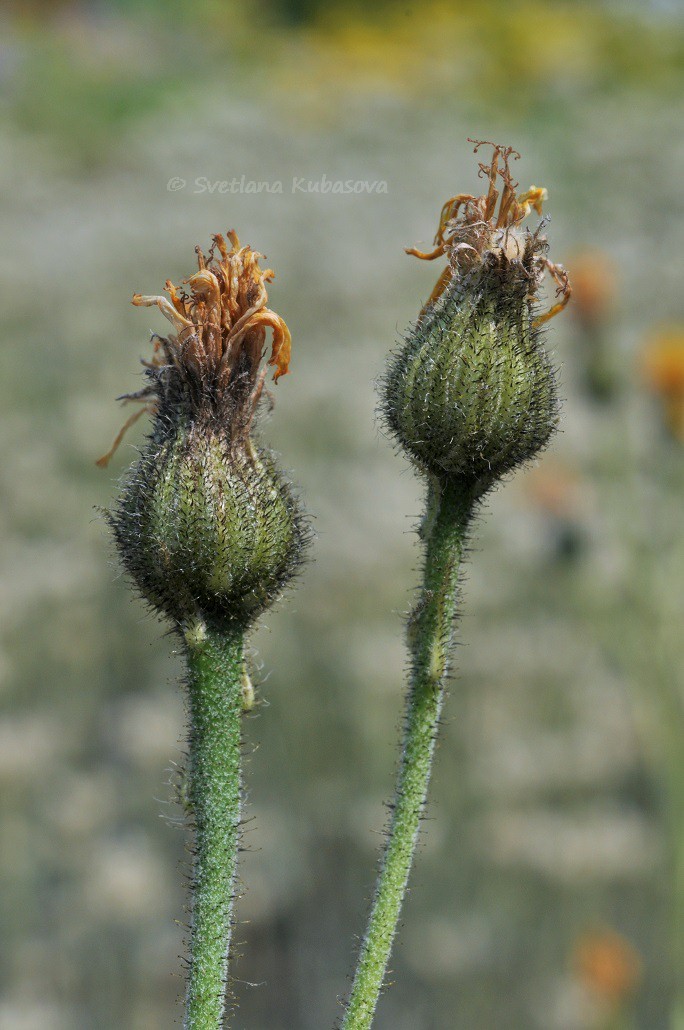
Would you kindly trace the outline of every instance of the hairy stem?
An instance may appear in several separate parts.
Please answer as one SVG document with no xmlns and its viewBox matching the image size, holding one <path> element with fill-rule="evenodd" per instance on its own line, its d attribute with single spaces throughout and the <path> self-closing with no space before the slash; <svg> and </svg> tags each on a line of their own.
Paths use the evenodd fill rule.
<svg viewBox="0 0 684 1030">
<path fill-rule="evenodd" d="M 425 545 L 424 580 L 420 596 L 409 623 L 407 636 L 411 659 L 410 687 L 406 712 L 402 752 L 391 821 L 369 920 L 342 1026 L 347 1030 L 359 1030 L 370 1027 L 381 990 L 406 890 L 429 784 L 436 736 L 443 700 L 456 605 L 458 575 L 464 542 L 472 510 L 472 497 L 456 485 L 443 488 L 434 480 L 430 485 L 426 515 L 421 528 L 421 535 Z"/>
<path fill-rule="evenodd" d="M 241 797 L 240 772 L 242 694 L 244 660 L 244 643 L 242 630 L 229 633 L 210 632 L 205 639 L 188 644 L 187 655 L 190 722 L 188 799 L 194 826 L 194 866 L 193 871 L 191 952 L 187 987 L 185 1027 L 189 1030 L 218 1030 L 223 1026 L 235 872 L 238 846 Z"/>
</svg>

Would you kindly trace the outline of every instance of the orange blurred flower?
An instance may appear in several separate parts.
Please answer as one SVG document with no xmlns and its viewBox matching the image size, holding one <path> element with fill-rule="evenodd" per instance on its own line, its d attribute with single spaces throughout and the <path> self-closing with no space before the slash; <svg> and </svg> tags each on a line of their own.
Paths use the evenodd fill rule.
<svg viewBox="0 0 684 1030">
<path fill-rule="evenodd" d="M 568 263 L 573 285 L 573 309 L 577 317 L 587 326 L 592 326 L 604 320 L 609 313 L 614 302 L 616 293 L 616 273 L 614 264 L 609 255 L 599 250 L 585 250 L 576 254 Z"/>
<path fill-rule="evenodd" d="M 589 932 L 578 941 L 573 952 L 573 966 L 580 981 L 587 989 L 612 1007 L 617 1007 L 629 997 L 637 988 L 641 980 L 642 964 L 640 957 L 631 944 L 623 937 L 611 929 L 606 928 Z"/>
<path fill-rule="evenodd" d="M 676 438 L 684 441 L 684 326 L 673 325 L 662 329 L 647 342 L 643 350 L 640 370 L 647 387 L 660 397 L 667 426 Z"/>
<path fill-rule="evenodd" d="M 530 470 L 526 478 L 526 488 L 528 496 L 536 507 L 546 514 L 558 519 L 575 518 L 578 513 L 582 485 L 578 475 L 573 469 L 559 462 L 546 459 L 542 466 Z"/>
</svg>

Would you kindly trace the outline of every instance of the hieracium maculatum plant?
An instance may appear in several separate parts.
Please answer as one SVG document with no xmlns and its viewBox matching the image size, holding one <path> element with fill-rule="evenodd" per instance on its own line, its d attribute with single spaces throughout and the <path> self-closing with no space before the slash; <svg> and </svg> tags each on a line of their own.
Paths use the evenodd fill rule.
<svg viewBox="0 0 684 1030">
<path fill-rule="evenodd" d="M 146 365 L 147 385 L 123 400 L 141 403 L 154 419 L 146 446 L 124 480 L 117 505 L 109 517 L 122 565 L 147 603 L 174 628 L 186 659 L 189 719 L 188 761 L 183 794 L 192 825 L 194 859 L 191 886 L 191 935 L 187 982 L 185 1026 L 194 1030 L 216 1030 L 223 1025 L 226 1002 L 232 911 L 241 804 L 240 759 L 242 713 L 254 706 L 254 694 L 245 660 L 245 638 L 260 615 L 273 604 L 300 564 L 308 533 L 298 503 L 273 454 L 256 440 L 254 433 L 270 367 L 276 381 L 288 372 L 291 338 L 283 319 L 267 307 L 267 285 L 274 273 L 259 267 L 260 254 L 241 244 L 235 232 L 215 236 L 207 257 L 196 247 L 198 268 L 179 289 L 167 280 L 167 296 L 133 296 L 135 306 L 157 306 L 173 327 L 168 336 L 154 336 L 154 356 Z M 107 464 L 112 451 L 98 462 Z"/>
<path fill-rule="evenodd" d="M 408 621 L 409 681 L 401 758 L 391 819 L 368 924 L 343 1022 L 346 1030 L 370 1028 L 381 990 L 407 884 L 427 793 L 452 645 L 461 562 L 472 519 L 484 496 L 509 473 L 530 460 L 546 446 L 558 423 L 556 375 L 544 346 L 542 326 L 568 303 L 570 289 L 566 272 L 549 260 L 542 223 L 532 232 L 522 225 L 532 210 L 540 215 L 547 191 L 537 186 L 519 194 L 509 166 L 520 155 L 509 147 L 470 141 L 494 149 L 490 163 L 478 164 L 487 189 L 481 195 L 461 194 L 449 199 L 442 209 L 432 252 L 407 251 L 426 261 L 446 257 L 446 265 L 431 295 L 399 348 L 392 354 L 380 388 L 382 421 L 426 482 L 426 508 L 419 530 L 424 552 L 422 589 Z M 557 288 L 555 303 L 542 314 L 537 296 L 546 273 Z"/>
</svg>

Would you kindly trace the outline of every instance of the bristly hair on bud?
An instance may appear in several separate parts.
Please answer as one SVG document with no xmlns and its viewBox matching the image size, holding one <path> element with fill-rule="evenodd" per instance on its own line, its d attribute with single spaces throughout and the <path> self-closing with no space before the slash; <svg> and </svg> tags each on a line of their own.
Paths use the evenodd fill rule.
<svg viewBox="0 0 684 1030">
<path fill-rule="evenodd" d="M 532 233 L 521 226 L 532 210 L 541 215 L 546 189 L 534 186 L 519 194 L 509 164 L 521 155 L 510 147 L 471 140 L 477 153 L 483 145 L 494 148 L 491 163 L 479 163 L 479 174 L 488 180 L 487 191 L 481 195 L 459 194 L 447 200 L 442 209 L 432 252 L 409 248 L 406 252 L 427 261 L 446 256 L 447 265 L 401 348 L 392 357 L 383 384 L 382 414 L 389 429 L 419 468 L 445 481 L 460 480 L 473 496 L 480 496 L 505 474 L 534 456 L 548 441 L 558 422 L 558 408 L 555 375 L 542 344 L 540 327 L 564 308 L 572 294 L 565 269 L 547 259 L 548 244 L 541 225 Z M 557 301 L 544 313 L 538 312 L 538 294 L 546 272 L 557 285 Z"/>
<path fill-rule="evenodd" d="M 273 368 L 275 382 L 289 371 L 291 337 L 284 320 L 267 306 L 266 283 L 273 279 L 273 270 L 259 268 L 260 253 L 242 245 L 234 231 L 215 237 L 207 258 L 197 246 L 198 270 L 182 282 L 185 290 L 166 280 L 167 296 L 134 294 L 133 305 L 158 307 L 175 331 L 166 337 L 154 335 L 154 359 L 144 363 L 149 383 L 139 392 L 119 398 L 126 402 L 140 402 L 143 406 L 125 425 L 110 450 L 97 464 L 106 466 L 129 425 L 146 410 L 154 416 L 147 447 L 125 481 L 117 509 L 110 519 L 122 561 L 146 600 L 185 631 L 203 620 L 247 626 L 267 607 L 296 570 L 307 536 L 293 491 L 280 472 L 271 453 L 258 445 L 251 436 L 269 368 Z M 273 332 L 269 355 L 266 361 L 266 330 Z"/>
</svg>

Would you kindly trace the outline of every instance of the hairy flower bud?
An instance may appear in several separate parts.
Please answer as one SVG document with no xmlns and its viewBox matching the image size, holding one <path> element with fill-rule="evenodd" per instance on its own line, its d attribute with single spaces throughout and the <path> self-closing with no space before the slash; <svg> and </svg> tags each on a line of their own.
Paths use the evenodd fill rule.
<svg viewBox="0 0 684 1030">
<path fill-rule="evenodd" d="M 216 622 L 231 621 L 247 624 L 263 611 L 296 569 L 303 536 L 294 496 L 267 452 L 233 447 L 215 426 L 191 422 L 147 449 L 125 485 L 114 520 L 114 530 L 122 561 L 146 600 L 183 627 L 197 620 Z"/>
<path fill-rule="evenodd" d="M 110 518 L 122 562 L 146 600 L 187 634 L 203 623 L 249 625 L 271 603 L 298 566 L 307 535 L 295 497 L 269 452 L 255 444 L 250 435 L 264 388 L 267 365 L 262 365 L 267 327 L 274 331 L 269 364 L 276 366 L 275 379 L 289 371 L 290 337 L 283 320 L 266 307 L 265 283 L 274 273 L 258 269 L 259 254 L 241 246 L 235 233 L 229 233 L 232 250 L 218 234 L 207 260 L 198 248 L 199 271 L 186 280 L 191 292 L 180 291 L 167 281 L 170 298 L 133 296 L 134 305 L 159 307 L 177 331 L 167 338 L 156 337 L 155 359 L 147 365 L 148 387 L 125 400 L 144 400 L 155 418 L 148 443 L 126 480 L 116 509 Z"/>
<path fill-rule="evenodd" d="M 537 453 L 547 442 L 557 423 L 557 399 L 554 372 L 542 344 L 540 326 L 567 304 L 570 294 L 566 273 L 546 259 L 547 240 L 539 233 L 523 233 L 519 226 L 532 208 L 539 213 L 547 191 L 534 186 L 518 196 L 508 167 L 512 149 L 495 146 L 491 165 L 479 165 L 489 180 L 489 192 L 481 197 L 460 194 L 444 204 L 433 252 L 407 251 L 429 261 L 445 254 L 449 261 L 420 317 L 391 361 L 384 381 L 383 412 L 389 429 L 419 467 L 443 480 L 459 479 L 476 494 L 482 494 L 505 474 Z M 562 298 L 544 315 L 537 314 L 535 298 L 545 271 L 557 282 Z M 499 176 L 504 186 L 497 190 Z"/>
</svg>

